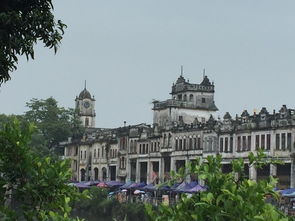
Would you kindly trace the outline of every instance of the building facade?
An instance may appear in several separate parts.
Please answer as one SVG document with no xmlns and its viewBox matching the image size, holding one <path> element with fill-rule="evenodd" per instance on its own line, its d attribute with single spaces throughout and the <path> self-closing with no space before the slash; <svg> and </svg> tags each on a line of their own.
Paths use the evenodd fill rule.
<svg viewBox="0 0 295 221">
<path fill-rule="evenodd" d="M 287 108 L 284 104 L 278 112 L 274 111 L 270 114 L 265 107 L 258 113 L 249 114 L 246 110 L 240 115 L 233 117 L 227 112 L 222 120 L 215 117 L 217 109 L 214 100 L 214 85 L 206 75 L 200 84 L 191 84 L 181 75 L 172 86 L 171 98 L 164 101 L 154 101 L 153 106 L 153 125 L 142 124 L 126 126 L 112 129 L 95 128 L 94 119 L 95 119 L 94 100 L 85 88 L 76 99 L 76 107 L 82 122 L 86 129 L 85 135 L 80 140 L 72 140 L 65 145 L 65 158 L 71 159 L 71 167 L 73 172 L 72 179 L 80 181 L 93 180 L 113 180 L 143 182 L 157 184 L 169 179 L 170 171 L 176 171 L 198 157 L 205 159 L 209 155 L 215 155 L 220 154 L 223 158 L 221 170 L 228 173 L 231 169 L 230 162 L 234 159 L 245 158 L 245 170 L 250 178 L 256 180 L 272 175 L 279 178 L 279 186 L 284 187 L 294 187 L 295 183 L 293 155 L 295 140 L 295 110 Z M 280 159 L 285 164 L 281 165 L 270 165 L 260 169 L 256 169 L 248 166 L 247 156 L 250 152 L 255 153 L 258 149 L 262 149 L 268 158 Z M 90 102 L 89 106 L 85 107 L 85 102 Z M 192 176 L 187 179 L 197 179 Z M 85 119 L 89 119 L 87 124 Z"/>
</svg>

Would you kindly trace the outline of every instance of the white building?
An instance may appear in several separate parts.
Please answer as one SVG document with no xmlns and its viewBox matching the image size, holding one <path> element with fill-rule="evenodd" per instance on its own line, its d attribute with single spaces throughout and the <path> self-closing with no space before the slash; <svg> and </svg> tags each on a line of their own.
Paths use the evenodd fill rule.
<svg viewBox="0 0 295 221">
<path fill-rule="evenodd" d="M 204 158 L 210 155 L 222 154 L 223 160 L 222 171 L 227 172 L 231 170 L 230 165 L 231 160 L 237 158 L 246 158 L 250 152 L 256 152 L 258 148 L 262 148 L 268 157 L 274 157 L 282 160 L 285 165 L 271 165 L 261 169 L 249 168 L 246 160 L 245 169 L 251 179 L 260 179 L 269 175 L 278 176 L 281 187 L 294 186 L 294 167 L 292 154 L 294 150 L 295 138 L 295 111 L 284 106 L 277 112 L 270 113 L 264 108 L 258 113 L 251 115 L 246 111 L 233 119 L 227 112 L 223 120 L 215 120 L 214 115 L 217 110 L 214 100 L 214 86 L 206 75 L 200 84 L 191 84 L 181 75 L 173 85 L 171 94 L 172 98 L 162 102 L 156 101 L 153 108 L 154 114 L 154 122 L 153 126 L 142 124 L 110 129 L 94 128 L 95 110 L 94 104 L 95 100 L 85 88 L 76 99 L 76 107 L 83 124 L 86 128 L 86 132 L 83 138 L 78 140 L 73 140 L 65 146 L 65 157 L 72 160 L 73 180 L 117 180 L 126 181 L 130 180 L 138 182 L 156 183 L 163 182 L 168 179 L 170 171 L 184 167 L 186 163 L 194 161 L 198 157 Z M 189 179 L 197 179 L 195 176 Z"/>
</svg>

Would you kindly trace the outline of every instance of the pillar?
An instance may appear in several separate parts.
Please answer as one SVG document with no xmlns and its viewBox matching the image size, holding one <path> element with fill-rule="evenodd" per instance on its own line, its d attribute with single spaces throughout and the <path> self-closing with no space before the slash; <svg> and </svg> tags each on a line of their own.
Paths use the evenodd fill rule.
<svg viewBox="0 0 295 221">
<path fill-rule="evenodd" d="M 292 156 L 291 163 L 291 168 L 290 175 L 291 173 L 290 182 L 290 188 L 294 188 L 295 186 L 295 165 L 293 157 Z"/>
<path fill-rule="evenodd" d="M 164 167 L 165 163 L 164 162 L 164 158 L 162 158 L 164 157 L 160 158 L 159 165 L 159 183 L 163 183 L 164 181 L 164 174 L 165 176 L 164 171 Z"/>
<path fill-rule="evenodd" d="M 140 182 L 140 163 L 137 159 L 136 166 L 136 182 Z"/>
<path fill-rule="evenodd" d="M 151 177 L 152 179 L 151 175 L 152 169 L 151 168 L 152 164 L 150 160 L 150 158 L 147 162 L 147 184 L 150 184 L 151 182 Z"/>
<path fill-rule="evenodd" d="M 270 176 L 274 176 L 273 177 L 277 176 L 277 165 L 273 164 L 270 164 Z"/>
<path fill-rule="evenodd" d="M 253 166 L 249 167 L 249 178 L 252 180 L 257 181 L 257 169 L 252 165 Z"/>
</svg>

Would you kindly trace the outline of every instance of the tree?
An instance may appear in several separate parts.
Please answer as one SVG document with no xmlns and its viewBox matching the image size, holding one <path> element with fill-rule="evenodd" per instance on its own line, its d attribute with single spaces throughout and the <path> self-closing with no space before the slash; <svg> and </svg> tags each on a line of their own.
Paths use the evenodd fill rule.
<svg viewBox="0 0 295 221">
<path fill-rule="evenodd" d="M 0 85 L 10 79 L 10 72 L 16 70 L 16 65 L 18 61 L 18 56 L 25 55 L 27 59 L 31 58 L 34 59 L 34 47 L 37 41 L 42 41 L 46 47 L 51 48 L 56 52 L 63 35 L 66 25 L 61 22 L 60 20 L 56 21 L 53 14 L 53 9 L 52 0 L 1 0 L 0 3 Z"/>
<path fill-rule="evenodd" d="M 57 220 L 70 221 L 69 215 L 71 208 L 69 205 L 71 200 L 84 196 L 80 194 L 74 187 L 67 185 L 67 181 L 71 178 L 71 172 L 69 168 L 69 162 L 65 161 L 53 161 L 50 157 L 43 158 L 39 158 L 31 151 L 29 145 L 34 126 L 28 123 L 25 127 L 21 127 L 19 121 L 15 120 L 14 122 L 6 124 L 3 130 L 0 131 L 0 149 L 1 153 L 0 158 L 0 220 L 7 220 L 11 221 L 24 219 L 29 221 L 36 220 L 42 221 Z M 7 203 L 10 199 L 11 203 Z"/>
<path fill-rule="evenodd" d="M 55 151 L 59 152 L 58 148 L 61 141 L 66 141 L 70 137 L 78 138 L 82 136 L 84 130 L 79 119 L 77 115 L 73 109 L 66 109 L 62 107 L 59 107 L 57 101 L 51 97 L 45 100 L 32 99 L 26 104 L 29 109 L 24 115 L 24 119 L 35 124 L 37 129 L 32 138 L 32 144 L 33 148 L 39 151 L 43 150 L 44 154 L 48 154 L 50 150 L 55 149 Z"/>
<path fill-rule="evenodd" d="M 90 199 L 82 199 L 73 203 L 73 215 L 79 216 L 84 218 L 89 221 L 114 221 L 116 220 L 121 221 L 125 220 L 126 221 L 136 221 L 140 220 L 143 221 L 147 220 L 147 216 L 145 212 L 145 208 L 143 203 L 120 203 L 117 199 L 113 198 L 108 198 L 109 190 L 102 188 L 92 187 L 89 192 Z"/>
<path fill-rule="evenodd" d="M 146 206 L 151 220 L 161 221 L 168 220 L 186 221 L 190 220 L 207 221 L 257 221 L 261 220 L 270 221 L 285 221 L 289 220 L 284 214 L 272 205 L 265 202 L 265 197 L 268 193 L 277 199 L 278 195 L 273 189 L 276 183 L 275 179 L 271 177 L 267 180 L 262 180 L 257 182 L 247 179 L 244 172 L 244 159 L 233 160 L 232 163 L 233 172 L 225 174 L 220 170 L 222 158 L 219 154 L 217 157 L 210 156 L 204 161 L 197 159 L 196 165 L 188 165 L 187 169 L 190 174 L 198 174 L 199 179 L 204 180 L 207 187 L 207 191 L 194 194 L 191 198 L 184 196 L 175 206 L 171 207 L 161 205 L 156 211 L 150 206 Z M 269 163 L 277 163 L 277 161 L 267 162 L 264 153 L 260 151 L 256 157 L 252 152 L 249 156 L 249 166 L 260 167 Z M 178 174 L 172 174 L 175 180 L 185 177 L 187 174 L 183 170 Z"/>
</svg>

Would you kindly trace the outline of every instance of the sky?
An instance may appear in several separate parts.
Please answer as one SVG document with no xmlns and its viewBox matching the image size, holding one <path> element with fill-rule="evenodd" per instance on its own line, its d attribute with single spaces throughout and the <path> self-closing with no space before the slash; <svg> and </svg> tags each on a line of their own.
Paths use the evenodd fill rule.
<svg viewBox="0 0 295 221">
<path fill-rule="evenodd" d="M 89 0 L 85 1 L 71 0 L 53 0 L 55 19 L 61 19 L 68 27 L 57 54 L 46 48 L 40 42 L 35 49 L 35 60 L 19 59 L 18 70 L 12 73 L 12 79 L 0 87 L 0 113 L 9 114 L 22 114 L 28 109 L 24 106 L 32 98 L 45 99 L 52 96 L 64 107 L 74 107 L 74 98 L 84 89 L 84 81 L 87 80 L 87 88 L 96 100 L 96 127 L 122 127 L 125 120 L 128 124 L 152 123 L 152 99 L 164 100 L 170 98 L 171 85 L 180 76 L 180 66 L 184 65 L 184 76 L 192 83 L 200 83 L 203 77 L 202 72 L 205 67 L 207 77 L 215 82 L 215 102 L 219 110 L 218 115 L 222 118 L 225 112 L 230 112 L 232 116 L 239 114 L 246 109 L 250 112 L 266 107 L 271 113 L 273 109 L 279 110 L 284 103 L 290 108 L 295 108 L 294 90 L 295 72 L 295 0 L 255 0 L 150 0 L 146 1 L 132 0 Z"/>
</svg>

